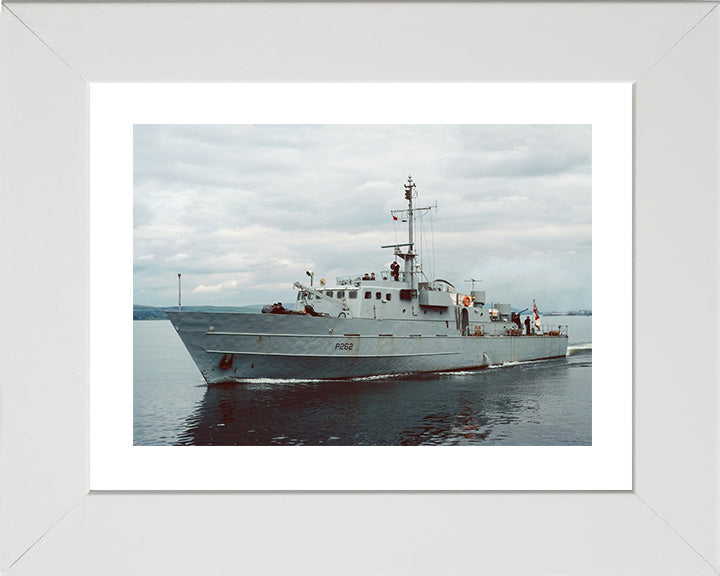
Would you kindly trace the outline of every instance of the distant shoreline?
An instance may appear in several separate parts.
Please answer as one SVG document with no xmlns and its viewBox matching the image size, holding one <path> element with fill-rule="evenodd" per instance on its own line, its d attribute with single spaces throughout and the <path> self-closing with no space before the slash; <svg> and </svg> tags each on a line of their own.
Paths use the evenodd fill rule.
<svg viewBox="0 0 720 576">
<path fill-rule="evenodd" d="M 175 311 L 179 308 L 175 306 L 158 307 L 142 305 L 133 305 L 133 320 L 167 320 L 166 311 Z M 183 306 L 182 310 L 186 311 L 201 312 L 217 312 L 256 313 L 261 313 L 263 305 L 257 304 L 258 305 L 235 306 Z M 549 317 L 556 316 L 592 316 L 592 310 L 579 310 L 577 311 L 540 313 L 541 316 Z"/>
<path fill-rule="evenodd" d="M 166 311 L 177 311 L 179 306 L 174 306 L 158 307 L 142 305 L 133 305 L 133 320 L 167 320 Z M 228 312 L 251 313 L 260 313 L 263 305 L 249 305 L 247 306 L 183 306 L 182 311 L 205 312 Z"/>
</svg>

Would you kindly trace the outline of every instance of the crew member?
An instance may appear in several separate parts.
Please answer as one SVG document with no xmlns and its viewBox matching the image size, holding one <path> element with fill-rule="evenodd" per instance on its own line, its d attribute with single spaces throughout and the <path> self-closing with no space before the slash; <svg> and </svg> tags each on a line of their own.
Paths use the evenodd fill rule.
<svg viewBox="0 0 720 576">
<path fill-rule="evenodd" d="M 391 271 L 391 275 L 395 281 L 399 281 L 399 271 L 400 267 L 398 263 L 395 261 L 391 263 L 390 267 Z"/>
<path fill-rule="evenodd" d="M 527 316 L 524 322 L 526 330 L 526 335 L 531 335 L 530 328 L 530 318 L 531 317 Z"/>
</svg>

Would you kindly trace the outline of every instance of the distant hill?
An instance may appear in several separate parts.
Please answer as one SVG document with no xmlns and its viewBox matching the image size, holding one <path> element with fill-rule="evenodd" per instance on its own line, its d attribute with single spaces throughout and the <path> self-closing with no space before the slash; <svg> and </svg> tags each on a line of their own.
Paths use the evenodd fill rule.
<svg viewBox="0 0 720 576">
<path fill-rule="evenodd" d="M 542 316 L 592 316 L 592 310 L 563 311 L 547 311 L 539 310 L 539 314 Z M 531 309 L 527 308 L 523 310 L 518 308 L 512 307 L 512 312 L 521 312 L 525 315 L 532 315 Z"/>
<path fill-rule="evenodd" d="M 540 313 L 541 315 L 550 316 L 592 316 L 592 310 L 579 310 L 577 311 L 555 312 Z"/>
<path fill-rule="evenodd" d="M 178 306 L 159 307 L 140 305 L 133 305 L 133 320 L 148 320 L 167 319 L 165 311 L 176 311 Z M 253 313 L 260 313 L 263 305 L 249 305 L 247 306 L 183 306 L 182 311 L 207 312 L 230 312 Z"/>
<path fill-rule="evenodd" d="M 158 307 L 139 305 L 133 305 L 133 320 L 148 320 L 167 319 L 165 311 L 176 311 L 178 306 Z M 183 306 L 182 311 L 209 312 L 229 312 L 252 313 L 261 313 L 263 305 L 259 304 L 258 305 L 236 306 Z M 592 316 L 591 310 L 578 310 L 580 311 L 560 312 L 544 312 L 540 311 L 540 316 Z M 518 312 L 522 310 L 519 309 L 512 308 L 512 312 Z M 530 311 L 523 311 L 525 315 L 529 315 Z"/>
</svg>

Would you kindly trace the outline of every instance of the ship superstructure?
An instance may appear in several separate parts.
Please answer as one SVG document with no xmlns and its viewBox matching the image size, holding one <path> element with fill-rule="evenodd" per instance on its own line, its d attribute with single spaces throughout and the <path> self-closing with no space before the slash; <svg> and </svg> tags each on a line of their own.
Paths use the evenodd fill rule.
<svg viewBox="0 0 720 576">
<path fill-rule="evenodd" d="M 467 293 L 459 292 L 454 285 L 443 279 L 427 280 L 418 261 L 414 228 L 417 215 L 432 208 L 413 205 L 417 195 L 415 183 L 410 176 L 403 189 L 408 208 L 392 212 L 394 217 L 408 223 L 408 242 L 382 247 L 393 249 L 394 262 L 378 273 L 339 277 L 332 286 L 321 280 L 318 286 L 313 286 L 313 274 L 309 272 L 310 284 L 294 282 L 299 294 L 291 311 L 278 304 L 264 307 L 263 314 L 180 312 L 168 312 L 169 317 L 206 381 L 210 383 L 261 378 L 300 379 L 330 379 L 404 373 L 473 369 L 501 363 L 563 357 L 567 350 L 567 330 L 564 326 L 541 327 L 535 307 L 535 322 L 522 324 L 518 313 L 512 311 L 510 303 L 486 302 L 485 290 L 476 290 L 475 280 Z"/>
</svg>

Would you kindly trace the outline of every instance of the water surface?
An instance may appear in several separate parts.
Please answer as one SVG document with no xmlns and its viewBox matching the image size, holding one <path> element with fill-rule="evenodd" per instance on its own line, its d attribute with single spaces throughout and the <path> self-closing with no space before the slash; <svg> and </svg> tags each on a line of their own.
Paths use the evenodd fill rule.
<svg viewBox="0 0 720 576">
<path fill-rule="evenodd" d="M 473 371 L 329 381 L 259 381 L 206 386 L 199 373 L 169 321 L 134 321 L 134 444 L 139 445 L 553 445 L 591 445 L 591 376 L 592 370 L 591 317 L 551 317 L 548 324 L 569 324 L 570 352 L 567 358 L 516 364 Z"/>
</svg>

